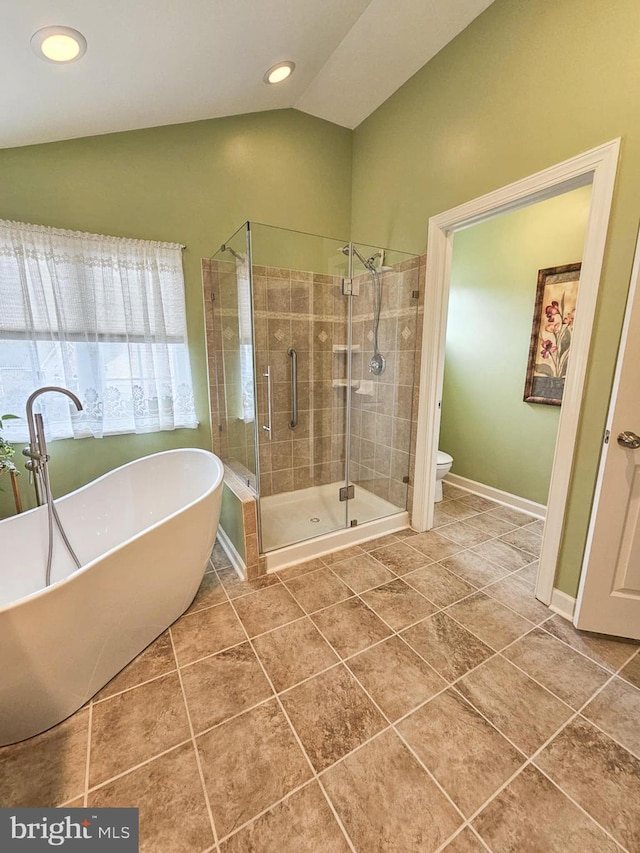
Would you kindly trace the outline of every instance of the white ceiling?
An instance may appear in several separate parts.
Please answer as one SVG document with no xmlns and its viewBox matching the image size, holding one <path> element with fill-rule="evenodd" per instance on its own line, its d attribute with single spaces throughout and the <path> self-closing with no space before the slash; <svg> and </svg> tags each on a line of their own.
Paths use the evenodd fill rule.
<svg viewBox="0 0 640 853">
<path fill-rule="evenodd" d="M 293 107 L 349 128 L 354 128 L 479 14 L 494 0 L 18 0 L 0 0 L 1 21 L 0 34 L 0 147 L 10 147 L 259 111 Z M 76 63 L 58 66 L 35 57 L 29 42 L 35 30 L 52 25 L 70 26 L 83 32 L 88 44 L 86 55 Z M 281 60 L 295 60 L 297 67 L 291 78 L 277 87 L 261 82 L 266 69 Z"/>
</svg>

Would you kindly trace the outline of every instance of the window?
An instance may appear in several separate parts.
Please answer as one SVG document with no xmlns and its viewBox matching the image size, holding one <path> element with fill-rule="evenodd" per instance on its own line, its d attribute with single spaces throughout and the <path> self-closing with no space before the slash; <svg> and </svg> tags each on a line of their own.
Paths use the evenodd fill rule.
<svg viewBox="0 0 640 853">
<path fill-rule="evenodd" d="M 49 439 L 147 432 L 197 426 L 187 344 L 181 245 L 102 236 L 0 220 L 0 412 L 23 415 L 27 398 L 38 386 L 61 385 L 78 394 L 85 410 L 76 416 L 66 396 L 53 394 L 40 397 Z M 25 418 L 5 424 L 4 437 L 11 441 L 27 440 Z"/>
</svg>

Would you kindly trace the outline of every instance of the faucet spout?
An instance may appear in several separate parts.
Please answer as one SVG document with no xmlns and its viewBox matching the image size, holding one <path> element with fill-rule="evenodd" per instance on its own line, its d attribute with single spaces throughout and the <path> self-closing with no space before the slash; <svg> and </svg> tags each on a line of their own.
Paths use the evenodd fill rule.
<svg viewBox="0 0 640 853">
<path fill-rule="evenodd" d="M 26 466 L 35 476 L 36 495 L 38 505 L 42 504 L 42 495 L 43 485 L 40 481 L 41 463 L 47 461 L 46 446 L 41 415 L 33 416 L 33 406 L 36 399 L 43 394 L 49 392 L 58 392 L 66 395 L 72 400 L 78 411 L 82 411 L 83 407 L 78 397 L 72 392 L 65 388 L 57 386 L 45 386 L 33 392 L 29 397 L 26 404 L 26 417 L 29 433 L 29 447 L 23 450 L 23 454 L 31 459 Z"/>
<path fill-rule="evenodd" d="M 62 387 L 54 386 L 45 386 L 33 392 L 29 397 L 26 404 L 26 417 L 29 430 L 30 442 L 33 449 L 37 443 L 35 423 L 33 415 L 33 406 L 36 399 L 43 394 L 49 392 L 56 392 L 63 393 L 71 399 L 78 411 L 82 411 L 83 407 L 81 402 L 77 396 L 72 392 Z"/>
<path fill-rule="evenodd" d="M 57 526 L 64 543 L 77 567 L 81 568 L 81 564 L 69 540 L 60 520 L 52 495 L 48 470 L 49 457 L 47 453 L 43 419 L 41 413 L 33 414 L 33 406 L 36 399 L 41 395 L 48 392 L 59 392 L 69 397 L 76 407 L 78 411 L 82 411 L 83 407 L 78 397 L 72 392 L 62 387 L 56 386 L 45 386 L 33 392 L 29 397 L 26 404 L 26 417 L 28 425 L 30 441 L 29 447 L 23 449 L 23 454 L 30 458 L 25 467 L 33 474 L 38 507 L 47 504 L 48 529 L 48 549 L 45 582 L 46 587 L 50 586 L 52 569 L 54 521 Z"/>
</svg>

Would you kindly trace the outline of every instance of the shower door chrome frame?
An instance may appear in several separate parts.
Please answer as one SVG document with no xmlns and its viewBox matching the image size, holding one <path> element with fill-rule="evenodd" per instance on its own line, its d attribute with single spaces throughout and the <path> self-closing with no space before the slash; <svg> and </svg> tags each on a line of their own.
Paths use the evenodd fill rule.
<svg viewBox="0 0 640 853">
<path fill-rule="evenodd" d="M 246 221 L 246 239 L 249 281 L 251 319 L 252 353 L 252 358 L 254 381 L 253 407 L 254 411 L 254 445 L 256 480 L 255 492 L 256 496 L 256 522 L 259 553 L 263 553 L 262 544 L 262 535 L 261 516 L 259 504 L 260 498 L 260 449 L 259 445 L 261 430 L 261 426 L 259 422 L 258 399 L 258 374 L 256 346 L 255 306 L 254 291 L 251 223 Z"/>
<path fill-rule="evenodd" d="M 350 488 L 351 484 L 350 479 L 351 435 L 351 405 L 352 383 L 352 356 L 353 334 L 352 322 L 353 314 L 353 290 L 349 287 L 349 292 L 344 294 L 348 301 L 347 306 L 347 340 L 346 365 L 345 425 L 344 446 L 345 453 L 344 472 L 345 515 L 344 524 L 345 529 L 350 526 L 350 515 L 349 511 L 351 496 Z M 349 241 L 348 278 L 352 283 L 353 277 L 353 243 Z"/>
</svg>

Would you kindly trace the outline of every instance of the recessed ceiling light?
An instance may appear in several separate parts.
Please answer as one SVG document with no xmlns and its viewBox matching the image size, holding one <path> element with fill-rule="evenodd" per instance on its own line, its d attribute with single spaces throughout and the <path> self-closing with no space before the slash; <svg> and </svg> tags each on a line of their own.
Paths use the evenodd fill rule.
<svg viewBox="0 0 640 853">
<path fill-rule="evenodd" d="M 273 84 L 282 82 L 291 75 L 295 68 L 295 63 L 291 61 L 279 63 L 270 68 L 265 74 L 263 78 L 265 83 Z"/>
<path fill-rule="evenodd" d="M 52 26 L 40 29 L 31 37 L 31 46 L 37 56 L 50 62 L 67 63 L 80 59 L 86 51 L 87 43 L 83 35 L 78 31 L 72 28 L 60 26 Z"/>
</svg>

